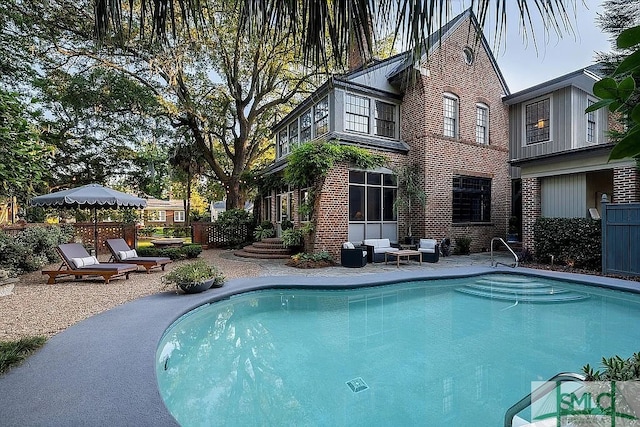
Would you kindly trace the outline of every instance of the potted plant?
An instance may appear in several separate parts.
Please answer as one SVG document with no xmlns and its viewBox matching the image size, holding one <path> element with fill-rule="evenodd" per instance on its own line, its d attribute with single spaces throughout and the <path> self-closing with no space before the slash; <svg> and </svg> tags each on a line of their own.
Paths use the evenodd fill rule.
<svg viewBox="0 0 640 427">
<path fill-rule="evenodd" d="M 412 211 L 414 207 L 418 207 L 425 208 L 427 200 L 427 195 L 421 182 L 421 173 L 419 165 L 414 164 L 407 166 L 403 166 L 396 171 L 398 188 L 399 188 L 398 194 L 393 206 L 396 213 L 401 209 L 405 210 L 408 222 L 407 233 L 405 240 L 405 244 L 416 244 L 418 239 L 413 236 L 412 231 L 412 226 L 413 218 Z"/>
<path fill-rule="evenodd" d="M 186 293 L 195 293 L 202 292 L 212 287 L 221 287 L 225 280 L 224 275 L 214 266 L 201 259 L 194 262 L 184 264 L 174 269 L 162 277 L 162 282 L 165 287 L 173 285 L 181 289 Z"/>
</svg>

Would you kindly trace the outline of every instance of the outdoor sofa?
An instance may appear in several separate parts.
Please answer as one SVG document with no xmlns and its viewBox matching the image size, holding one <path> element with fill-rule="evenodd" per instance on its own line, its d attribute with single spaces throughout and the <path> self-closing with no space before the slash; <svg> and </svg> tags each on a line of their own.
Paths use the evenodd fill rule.
<svg viewBox="0 0 640 427">
<path fill-rule="evenodd" d="M 363 244 L 367 249 L 369 262 L 385 262 L 385 252 L 394 252 L 400 250 L 397 244 L 392 244 L 389 239 L 385 238 L 383 239 L 364 239 Z"/>
<path fill-rule="evenodd" d="M 57 277 L 70 276 L 75 276 L 76 279 L 80 279 L 85 276 L 101 276 L 105 283 L 109 283 L 111 278 L 123 276 L 128 279 L 130 273 L 137 270 L 137 265 L 118 263 L 100 263 L 95 256 L 91 256 L 81 244 L 77 243 L 60 244 L 55 248 L 63 262 L 58 270 L 43 270 L 41 274 L 49 276 L 47 284 L 54 284 Z"/>
</svg>

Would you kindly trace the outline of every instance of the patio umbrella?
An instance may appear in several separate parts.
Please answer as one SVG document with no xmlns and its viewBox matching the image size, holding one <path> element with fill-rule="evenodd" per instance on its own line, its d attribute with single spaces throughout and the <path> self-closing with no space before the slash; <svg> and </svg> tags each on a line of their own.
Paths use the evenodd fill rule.
<svg viewBox="0 0 640 427">
<path fill-rule="evenodd" d="M 94 237 L 94 242 L 96 253 L 98 249 L 97 209 L 139 208 L 140 209 L 146 206 L 146 200 L 138 197 L 96 184 L 89 184 L 84 186 L 55 192 L 35 197 L 31 199 L 31 205 L 41 207 L 93 209 Z"/>
</svg>

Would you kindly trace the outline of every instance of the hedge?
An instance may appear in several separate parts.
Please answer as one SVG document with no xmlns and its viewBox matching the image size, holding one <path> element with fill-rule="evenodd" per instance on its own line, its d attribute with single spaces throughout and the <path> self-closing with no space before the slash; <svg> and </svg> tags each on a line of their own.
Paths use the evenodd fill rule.
<svg viewBox="0 0 640 427">
<path fill-rule="evenodd" d="M 196 258 L 202 251 L 202 246 L 198 244 L 188 244 L 181 247 L 158 248 L 156 247 L 147 247 L 136 249 L 139 256 L 168 257 L 174 260 L 178 260 L 190 258 Z"/>
<path fill-rule="evenodd" d="M 539 218 L 534 225 L 534 250 L 537 262 L 550 263 L 553 256 L 553 263 L 572 266 L 578 268 L 584 268 L 596 271 L 601 271 L 601 221 L 583 218 Z"/>
</svg>

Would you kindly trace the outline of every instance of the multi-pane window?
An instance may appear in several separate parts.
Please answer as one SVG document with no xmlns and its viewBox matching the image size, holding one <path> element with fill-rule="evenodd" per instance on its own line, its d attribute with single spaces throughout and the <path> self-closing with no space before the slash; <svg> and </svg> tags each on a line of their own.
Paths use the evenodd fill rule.
<svg viewBox="0 0 640 427">
<path fill-rule="evenodd" d="M 166 221 L 166 211 L 162 210 L 152 210 L 148 212 L 148 220 L 151 221 L 158 222 L 162 222 Z"/>
<path fill-rule="evenodd" d="M 397 181 L 395 175 L 380 173 L 353 170 L 349 172 L 349 221 L 354 222 L 390 222 L 397 221 L 397 217 L 393 207 L 397 194 Z"/>
<path fill-rule="evenodd" d="M 351 94 L 346 95 L 345 105 L 346 113 L 345 124 L 346 130 L 362 133 L 369 133 L 370 102 L 369 98 L 364 97 Z"/>
<path fill-rule="evenodd" d="M 489 109 L 487 105 L 481 104 L 476 104 L 476 142 L 482 144 L 489 144 Z"/>
<path fill-rule="evenodd" d="M 443 98 L 443 117 L 444 115 L 443 132 L 444 136 L 453 138 L 457 137 L 458 125 L 458 99 L 455 95 L 447 93 Z"/>
<path fill-rule="evenodd" d="M 317 137 L 322 135 L 328 132 L 328 123 L 329 115 L 328 98 L 326 97 L 315 105 L 315 120 L 314 118 L 315 126 L 315 136 Z"/>
<path fill-rule="evenodd" d="M 395 105 L 377 100 L 375 102 L 375 135 L 393 138 L 395 137 Z"/>
<path fill-rule="evenodd" d="M 282 130 L 281 130 L 278 135 L 279 147 L 279 155 L 282 156 L 288 154 L 289 148 L 288 141 L 287 130 L 286 128 Z"/>
<path fill-rule="evenodd" d="M 174 214 L 174 222 L 185 222 L 185 211 L 175 211 Z"/>
<path fill-rule="evenodd" d="M 596 111 L 592 111 L 587 113 L 586 139 L 588 143 L 592 143 L 596 142 Z M 589 107 L 594 104 L 593 100 L 589 99 L 587 103 Z"/>
<path fill-rule="evenodd" d="M 303 113 L 300 117 L 300 144 L 310 140 L 312 135 L 311 132 L 312 121 L 311 118 L 311 110 L 307 110 L 307 111 Z"/>
<path fill-rule="evenodd" d="M 453 181 L 453 223 L 476 222 L 490 222 L 491 194 L 491 179 L 466 176 L 454 176 Z"/>
<path fill-rule="evenodd" d="M 296 118 L 289 126 L 289 142 L 288 140 L 289 150 L 291 150 L 298 145 L 298 122 Z"/>
<path fill-rule="evenodd" d="M 525 110 L 526 142 L 527 144 L 531 144 L 550 140 L 550 98 L 546 98 L 526 105 Z"/>
</svg>

